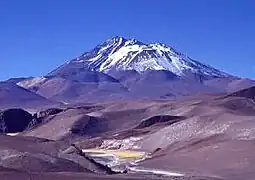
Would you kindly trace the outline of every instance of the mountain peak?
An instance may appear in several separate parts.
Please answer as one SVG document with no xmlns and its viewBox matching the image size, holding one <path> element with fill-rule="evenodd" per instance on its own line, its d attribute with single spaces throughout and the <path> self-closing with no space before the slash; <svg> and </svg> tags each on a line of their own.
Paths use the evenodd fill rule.
<svg viewBox="0 0 255 180">
<path fill-rule="evenodd" d="M 185 76 L 193 74 L 209 77 L 225 77 L 229 75 L 214 68 L 196 61 L 168 46 L 166 44 L 160 43 L 145 44 L 135 39 L 130 39 L 119 36 L 116 36 L 111 38 L 100 44 L 90 51 L 83 54 L 77 58 L 66 64 L 69 66 L 74 66 L 71 68 L 80 68 L 92 71 L 97 71 L 107 73 L 114 71 L 120 71 L 133 70 L 139 73 L 142 73 L 148 70 L 162 70 L 169 71 L 179 76 Z"/>
<path fill-rule="evenodd" d="M 116 43 L 120 42 L 118 43 L 122 42 L 123 44 L 127 43 L 125 44 L 133 44 L 131 45 L 136 44 L 142 45 L 145 43 L 143 43 L 138 40 L 134 38 L 128 38 L 121 36 L 115 36 L 105 41 L 103 44 L 106 43 Z"/>
<path fill-rule="evenodd" d="M 107 42 L 116 42 L 123 41 L 127 41 L 127 39 L 121 36 L 115 36 L 111 38 L 106 41 Z"/>
</svg>

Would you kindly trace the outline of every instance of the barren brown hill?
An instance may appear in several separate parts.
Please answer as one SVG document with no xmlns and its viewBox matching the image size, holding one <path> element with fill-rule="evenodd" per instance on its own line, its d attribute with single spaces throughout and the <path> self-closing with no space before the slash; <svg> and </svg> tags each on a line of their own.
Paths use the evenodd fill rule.
<svg viewBox="0 0 255 180">
<path fill-rule="evenodd" d="M 0 82 L 0 108 L 2 109 L 15 108 L 33 108 L 35 107 L 39 109 L 44 107 L 48 107 L 57 106 L 61 104 L 47 99 L 46 98 L 39 95 L 21 87 L 13 83 L 9 82 Z"/>
<path fill-rule="evenodd" d="M 230 96 L 245 97 L 248 98 L 255 99 L 255 86 L 245 89 L 242 90 L 234 93 L 230 94 Z"/>
</svg>

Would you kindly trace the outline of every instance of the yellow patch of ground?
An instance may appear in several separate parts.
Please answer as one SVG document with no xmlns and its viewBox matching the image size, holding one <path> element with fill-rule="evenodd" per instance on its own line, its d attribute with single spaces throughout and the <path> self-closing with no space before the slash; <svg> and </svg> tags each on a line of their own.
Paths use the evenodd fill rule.
<svg viewBox="0 0 255 180">
<path fill-rule="evenodd" d="M 149 156 L 146 153 L 142 152 L 135 151 L 123 150 L 116 150 L 100 149 L 83 149 L 83 152 L 86 153 L 86 152 L 89 153 L 99 153 L 113 155 L 118 158 L 121 159 L 141 159 Z"/>
</svg>

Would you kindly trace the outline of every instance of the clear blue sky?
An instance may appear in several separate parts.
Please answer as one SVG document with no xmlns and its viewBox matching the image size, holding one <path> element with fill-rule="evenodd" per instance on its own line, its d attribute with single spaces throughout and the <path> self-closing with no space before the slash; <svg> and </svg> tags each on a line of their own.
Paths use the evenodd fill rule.
<svg viewBox="0 0 255 180">
<path fill-rule="evenodd" d="M 0 80 L 6 79 L 10 77 L 31 76 L 36 76 L 44 74 L 68 60 L 79 55 L 83 52 L 89 50 L 99 43 L 111 37 L 116 35 L 135 38 L 145 42 L 162 42 L 174 47 L 180 51 L 199 61 L 204 62 L 229 73 L 245 77 L 255 78 L 255 1 L 253 0 L 0 0 L 0 59 L 1 63 Z"/>
</svg>

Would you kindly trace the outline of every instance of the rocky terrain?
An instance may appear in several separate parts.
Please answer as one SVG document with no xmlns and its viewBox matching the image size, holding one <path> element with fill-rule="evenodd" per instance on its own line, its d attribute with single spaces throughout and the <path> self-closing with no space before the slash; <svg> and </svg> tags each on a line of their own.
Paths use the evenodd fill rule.
<svg viewBox="0 0 255 180">
<path fill-rule="evenodd" d="M 8 110 L 2 114 L 2 118 L 6 124 L 7 129 L 15 129 L 0 137 L 1 141 L 0 149 L 1 157 L 1 176 L 10 179 L 19 176 L 25 178 L 29 176 L 36 178 L 67 178 L 78 179 L 82 178 L 95 179 L 144 179 L 220 179 L 225 180 L 253 179 L 255 160 L 253 153 L 255 132 L 254 127 L 255 108 L 254 97 L 254 87 L 234 93 L 223 95 L 208 95 L 202 98 L 195 97 L 190 99 L 177 101 L 163 100 L 158 101 L 150 100 L 124 101 L 75 106 L 61 109 L 50 109 L 33 116 L 22 110 Z M 34 119 L 39 120 L 27 129 L 23 124 L 18 124 L 19 120 L 28 125 Z M 8 120 L 10 112 L 14 117 Z M 45 172 L 43 176 L 39 177 L 41 172 Z M 22 128 L 15 130 L 18 125 Z M 11 123 L 14 119 L 17 123 Z"/>
</svg>

